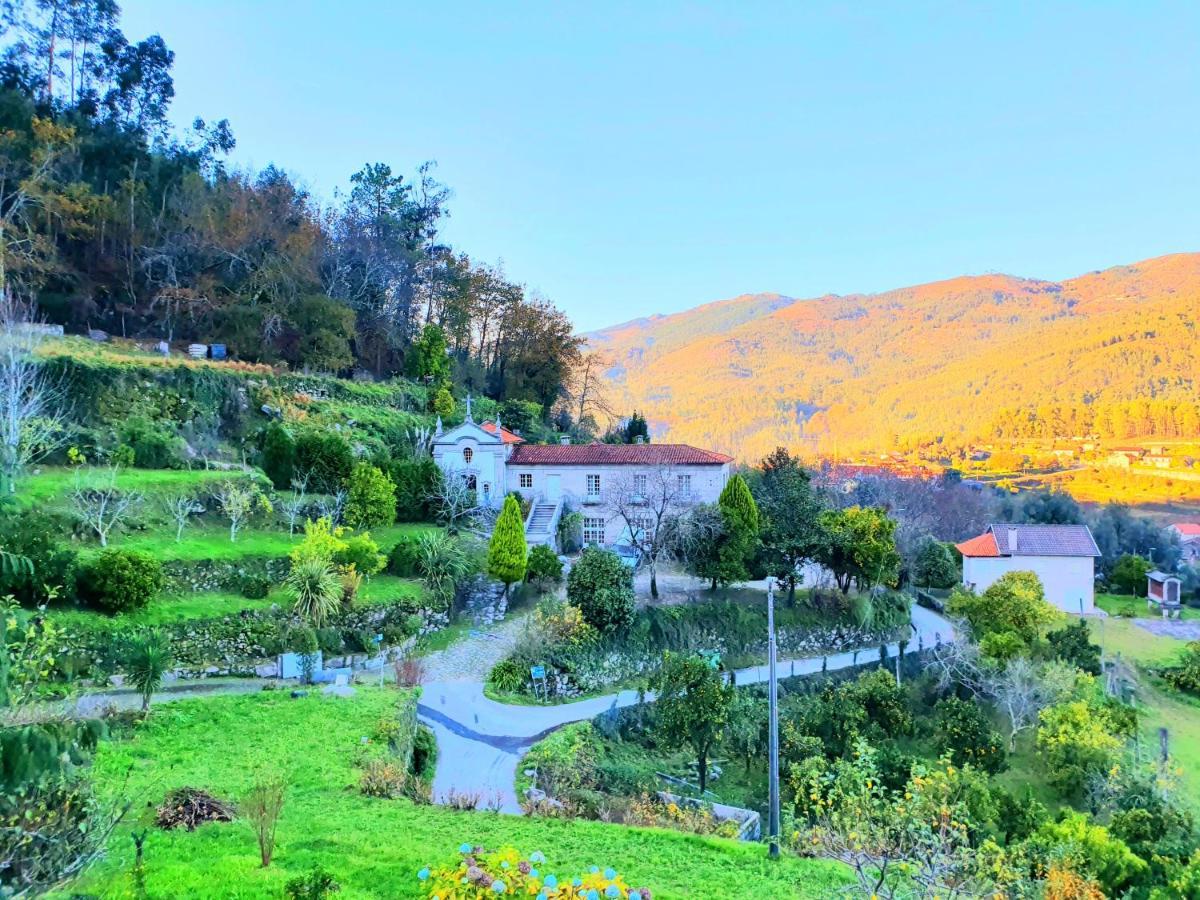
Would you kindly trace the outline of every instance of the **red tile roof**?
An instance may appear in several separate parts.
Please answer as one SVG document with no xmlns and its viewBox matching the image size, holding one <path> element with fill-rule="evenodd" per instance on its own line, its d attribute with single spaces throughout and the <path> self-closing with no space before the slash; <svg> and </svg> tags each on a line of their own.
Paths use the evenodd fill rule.
<svg viewBox="0 0 1200 900">
<path fill-rule="evenodd" d="M 732 457 L 682 444 L 609 444 L 593 443 L 584 445 L 537 445 L 523 444 L 515 447 L 508 460 L 509 465 L 721 465 L 732 462 Z"/>
<path fill-rule="evenodd" d="M 1171 527 L 1175 529 L 1180 535 L 1187 537 L 1200 537 L 1200 523 L 1174 523 Z"/>
<path fill-rule="evenodd" d="M 964 557 L 999 557 L 1000 555 L 994 536 L 989 532 L 957 544 L 956 547 Z"/>
<path fill-rule="evenodd" d="M 503 444 L 517 444 L 524 443 L 524 439 L 518 435 L 501 426 L 501 438 Z M 486 421 L 480 426 L 483 430 L 491 434 L 495 434 L 496 426 L 494 422 Z"/>
</svg>

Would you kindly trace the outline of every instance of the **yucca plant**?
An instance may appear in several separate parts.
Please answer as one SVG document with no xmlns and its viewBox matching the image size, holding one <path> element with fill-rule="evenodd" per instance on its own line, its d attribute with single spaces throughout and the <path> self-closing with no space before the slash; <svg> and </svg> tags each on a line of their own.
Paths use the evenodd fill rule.
<svg viewBox="0 0 1200 900">
<path fill-rule="evenodd" d="M 325 560 L 313 557 L 294 563 L 284 585 L 294 599 L 294 613 L 315 627 L 320 627 L 330 615 L 336 611 L 343 595 L 342 581 Z"/>
<path fill-rule="evenodd" d="M 148 710 L 152 695 L 161 687 L 164 676 L 171 662 L 170 643 L 167 635 L 160 631 L 150 631 L 136 636 L 130 641 L 126 661 L 127 678 L 130 684 L 138 690 L 141 696 L 143 713 Z"/>
</svg>

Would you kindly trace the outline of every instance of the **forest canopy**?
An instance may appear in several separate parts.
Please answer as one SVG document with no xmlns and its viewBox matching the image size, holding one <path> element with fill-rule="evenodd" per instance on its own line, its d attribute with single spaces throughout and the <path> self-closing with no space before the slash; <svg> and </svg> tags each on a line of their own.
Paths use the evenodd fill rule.
<svg viewBox="0 0 1200 900">
<path fill-rule="evenodd" d="M 239 171 L 227 162 L 236 140 L 229 121 L 197 119 L 182 135 L 170 128 L 174 54 L 157 34 L 133 43 L 121 32 L 119 6 L 112 0 L 10 0 L 2 5 L 0 80 L 0 282 L 20 295 L 35 298 L 46 318 L 71 330 L 100 329 L 120 336 L 150 340 L 223 342 L 237 358 L 311 370 L 347 372 L 357 369 L 385 378 L 414 368 L 405 360 L 428 323 L 442 330 L 457 384 L 500 399 L 536 402 L 546 415 L 562 393 L 581 352 L 570 322 L 552 303 L 508 278 L 501 267 L 483 264 L 442 242 L 438 227 L 449 214 L 450 190 L 436 179 L 431 161 L 406 176 L 386 162 L 371 162 L 349 176 L 350 191 L 333 203 L 322 203 L 282 168 L 272 165 L 258 172 Z"/>
</svg>

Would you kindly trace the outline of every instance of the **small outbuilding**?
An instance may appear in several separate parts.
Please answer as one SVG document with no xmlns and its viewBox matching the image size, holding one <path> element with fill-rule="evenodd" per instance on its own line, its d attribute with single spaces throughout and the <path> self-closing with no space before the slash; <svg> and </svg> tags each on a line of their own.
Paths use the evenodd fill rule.
<svg viewBox="0 0 1200 900">
<path fill-rule="evenodd" d="M 1174 575 L 1155 570 L 1148 573 L 1147 602 L 1149 608 L 1160 610 L 1164 618 L 1179 618 L 1182 606 L 1181 600 L 1182 586 L 1181 579 Z"/>
</svg>

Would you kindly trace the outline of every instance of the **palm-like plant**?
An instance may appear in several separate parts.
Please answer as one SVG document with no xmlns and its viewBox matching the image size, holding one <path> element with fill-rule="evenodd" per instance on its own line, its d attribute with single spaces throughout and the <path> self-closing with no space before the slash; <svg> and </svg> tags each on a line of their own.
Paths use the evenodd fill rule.
<svg viewBox="0 0 1200 900">
<path fill-rule="evenodd" d="M 316 558 L 302 560 L 294 564 L 285 581 L 285 586 L 294 599 L 294 611 L 300 618 L 319 628 L 331 614 L 337 609 L 343 595 L 342 582 L 326 560 Z"/>
<path fill-rule="evenodd" d="M 418 539 L 416 553 L 416 567 L 431 595 L 444 605 L 448 605 L 453 600 L 458 583 L 471 571 L 470 562 L 460 543 L 441 531 L 422 534 Z"/>
<path fill-rule="evenodd" d="M 130 642 L 126 662 L 128 680 L 141 694 L 143 712 L 148 710 L 152 694 L 161 687 L 164 676 L 171 661 L 170 644 L 167 635 L 160 631 L 151 631 L 134 637 Z"/>
</svg>

